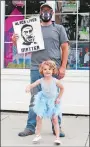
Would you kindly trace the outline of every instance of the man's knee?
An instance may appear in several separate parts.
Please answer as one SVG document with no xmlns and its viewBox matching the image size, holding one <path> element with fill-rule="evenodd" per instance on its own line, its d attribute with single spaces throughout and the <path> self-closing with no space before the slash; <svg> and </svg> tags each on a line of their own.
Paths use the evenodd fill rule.
<svg viewBox="0 0 90 147">
<path fill-rule="evenodd" d="M 30 106 L 29 105 L 28 117 L 32 119 L 35 118 L 36 120 L 36 114 L 33 110 L 33 105 L 32 107 Z"/>
</svg>

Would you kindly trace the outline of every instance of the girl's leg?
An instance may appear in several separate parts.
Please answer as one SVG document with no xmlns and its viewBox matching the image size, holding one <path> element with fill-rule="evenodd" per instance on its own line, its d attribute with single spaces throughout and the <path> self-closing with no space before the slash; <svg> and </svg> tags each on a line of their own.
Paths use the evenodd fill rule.
<svg viewBox="0 0 90 147">
<path fill-rule="evenodd" d="M 58 145 L 62 143 L 60 142 L 59 137 L 59 132 L 60 134 L 59 130 L 58 117 L 59 116 L 53 116 L 52 119 L 52 123 L 53 123 L 56 136 L 56 140 L 53 142 Z"/>
<path fill-rule="evenodd" d="M 59 138 L 59 127 L 58 120 L 58 116 L 53 116 L 52 120 L 52 124 L 53 123 L 56 136 L 56 138 Z"/>
<path fill-rule="evenodd" d="M 36 128 L 36 136 L 33 140 L 34 143 L 38 143 L 41 139 L 41 134 L 40 136 L 42 123 L 42 118 L 38 116 L 36 118 L 37 123 Z"/>
<path fill-rule="evenodd" d="M 40 135 L 41 131 L 42 123 L 42 118 L 39 116 L 37 116 L 36 119 L 37 124 L 36 127 L 36 135 Z"/>
</svg>

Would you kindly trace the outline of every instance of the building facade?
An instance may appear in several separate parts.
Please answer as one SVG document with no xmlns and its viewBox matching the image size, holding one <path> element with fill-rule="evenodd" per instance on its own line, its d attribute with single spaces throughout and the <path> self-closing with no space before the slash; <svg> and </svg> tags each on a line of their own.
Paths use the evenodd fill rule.
<svg viewBox="0 0 90 147">
<path fill-rule="evenodd" d="M 87 0 L 85 2 L 82 0 L 70 1 L 72 0 L 66 0 L 58 1 L 60 0 L 56 0 L 54 1 L 49 1 L 47 2 L 52 4 L 55 14 L 53 18 L 53 19 L 57 24 L 61 24 L 65 27 L 68 37 L 70 41 L 69 54 L 67 67 L 66 74 L 65 78 L 62 81 L 65 88 L 65 91 L 62 100 L 62 105 L 63 113 L 84 114 L 89 114 L 89 81 L 90 57 L 89 34 L 90 18 L 89 14 L 90 10 L 90 2 Z M 15 21 L 21 20 L 27 18 L 28 18 L 33 15 L 37 15 L 39 14 L 40 6 L 42 3 L 46 2 L 46 0 L 40 1 L 42 0 L 31 0 L 19 1 L 13 0 L 10 0 L 6 1 L 1 1 L 1 109 L 4 110 L 10 110 L 27 111 L 28 109 L 29 104 L 30 100 L 30 96 L 29 95 L 25 93 L 25 88 L 28 83 L 29 83 L 30 79 L 30 71 L 31 53 L 22 54 L 18 54 L 17 49 L 12 43 L 11 37 L 14 31 L 13 28 L 12 23 Z"/>
</svg>

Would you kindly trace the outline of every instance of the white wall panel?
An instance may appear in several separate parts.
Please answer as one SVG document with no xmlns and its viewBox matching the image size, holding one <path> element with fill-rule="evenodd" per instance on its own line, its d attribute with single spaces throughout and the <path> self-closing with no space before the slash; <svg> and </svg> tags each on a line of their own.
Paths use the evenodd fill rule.
<svg viewBox="0 0 90 147">
<path fill-rule="evenodd" d="M 25 93 L 25 89 L 30 80 L 29 71 L 30 70 L 8 70 L 7 68 L 7 73 L 4 69 L 2 72 L 1 81 L 1 109 L 4 110 L 13 110 L 24 111 L 28 111 L 28 109 L 30 101 L 30 94 Z M 62 109 L 63 113 L 72 114 L 84 114 L 88 115 L 89 113 L 89 72 L 87 71 L 67 71 L 66 74 L 65 78 L 61 81 L 63 83 L 65 90 L 62 99 Z M 19 72 L 16 72 L 17 71 Z"/>
</svg>

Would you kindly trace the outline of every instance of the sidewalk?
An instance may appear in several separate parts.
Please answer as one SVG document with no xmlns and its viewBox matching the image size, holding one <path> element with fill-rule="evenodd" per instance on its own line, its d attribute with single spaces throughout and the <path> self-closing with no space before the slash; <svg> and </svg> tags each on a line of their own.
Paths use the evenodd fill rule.
<svg viewBox="0 0 90 147">
<path fill-rule="evenodd" d="M 18 132 L 23 131 L 25 127 L 27 119 L 27 114 L 21 113 L 8 113 L 2 112 L 1 115 L 1 147 L 9 146 L 10 147 L 17 147 L 22 146 L 20 147 L 39 146 L 54 146 L 53 143 L 55 137 L 56 136 L 52 135 L 51 124 L 50 120 L 43 120 L 42 134 L 42 138 L 43 138 L 39 144 L 32 144 L 32 141 L 35 135 L 30 136 L 30 135 L 26 137 L 20 137 L 18 136 Z M 79 117 L 73 116 L 63 116 L 63 118 L 62 127 L 67 137 L 61 138 L 62 145 L 60 146 L 89 146 L 89 117 L 87 116 L 77 116 Z"/>
</svg>

